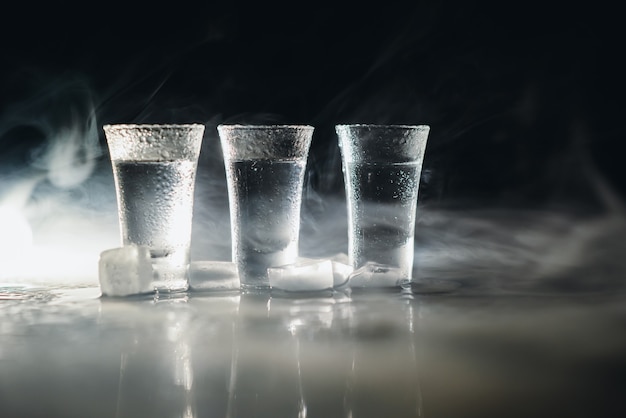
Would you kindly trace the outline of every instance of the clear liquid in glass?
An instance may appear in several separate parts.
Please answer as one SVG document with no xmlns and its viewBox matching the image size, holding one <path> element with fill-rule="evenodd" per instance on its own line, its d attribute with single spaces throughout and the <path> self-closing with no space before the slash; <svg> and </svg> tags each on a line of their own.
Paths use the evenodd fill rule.
<svg viewBox="0 0 626 418">
<path fill-rule="evenodd" d="M 301 199 L 305 162 L 293 160 L 248 160 L 244 161 L 230 161 L 228 168 L 230 205 L 231 209 L 231 222 L 233 238 L 233 259 L 238 267 L 242 288 L 265 288 L 270 286 L 266 268 L 294 263 L 298 255 L 298 246 Z"/>
<path fill-rule="evenodd" d="M 145 245 L 150 248 L 155 274 L 155 289 L 163 291 L 187 290 L 187 272 L 190 254 L 191 223 L 193 208 L 193 197 L 196 161 L 176 161 L 113 161 L 114 176 L 117 184 L 119 213 L 123 244 Z"/>
<path fill-rule="evenodd" d="M 370 261 L 399 268 L 402 276 L 398 278 L 400 283 L 410 282 L 411 278 L 414 250 L 414 237 L 415 219 L 421 162 L 410 162 L 406 163 L 350 163 L 346 164 L 349 219 L 350 224 L 349 255 L 355 270 Z"/>
</svg>

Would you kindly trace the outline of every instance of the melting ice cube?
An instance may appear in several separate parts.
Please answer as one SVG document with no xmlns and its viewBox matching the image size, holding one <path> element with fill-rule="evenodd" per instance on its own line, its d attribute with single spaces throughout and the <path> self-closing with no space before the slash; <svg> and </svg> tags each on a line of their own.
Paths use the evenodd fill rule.
<svg viewBox="0 0 626 418">
<path fill-rule="evenodd" d="M 349 259 L 347 254 L 343 253 L 339 253 L 331 258 L 333 274 L 333 286 L 338 287 L 343 285 L 347 283 L 350 275 L 353 271 L 353 267 L 349 263 Z"/>
<path fill-rule="evenodd" d="M 148 247 L 133 245 L 129 245 L 123 247 L 106 250 L 100 254 L 99 265 L 99 279 L 102 294 L 106 296 L 128 296 L 137 294 L 148 293 L 152 291 L 153 272 L 150 252 Z"/>
<path fill-rule="evenodd" d="M 349 285 L 351 288 L 366 287 L 394 287 L 400 285 L 400 279 L 403 275 L 401 269 L 393 266 L 372 262 L 368 262 L 364 265 L 356 270 L 349 276 Z"/>
<path fill-rule="evenodd" d="M 240 282 L 236 266 L 233 262 L 217 261 L 195 261 L 190 264 L 189 272 L 190 288 L 195 291 L 219 291 L 236 290 L 240 288 Z"/>
<path fill-rule="evenodd" d="M 328 259 L 311 259 L 301 258 L 295 263 L 278 267 L 267 268 L 270 285 L 273 288 L 291 292 L 306 291 L 319 291 L 333 288 L 334 279 L 332 262 Z"/>
</svg>

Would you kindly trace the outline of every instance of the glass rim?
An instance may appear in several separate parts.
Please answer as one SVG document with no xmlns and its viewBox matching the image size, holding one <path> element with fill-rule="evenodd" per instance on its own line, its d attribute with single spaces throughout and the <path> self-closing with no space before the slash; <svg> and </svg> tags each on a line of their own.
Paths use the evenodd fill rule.
<svg viewBox="0 0 626 418">
<path fill-rule="evenodd" d="M 258 125 L 252 124 L 220 124 L 216 127 L 219 129 L 221 128 L 234 129 L 248 129 L 252 130 L 275 129 L 296 129 L 307 130 L 314 129 L 314 126 L 310 125 L 286 124 L 262 124 Z"/>
<path fill-rule="evenodd" d="M 103 125 L 103 129 L 173 129 L 190 128 L 194 128 L 207 127 L 203 124 L 195 123 L 191 123 L 187 124 L 107 124 Z"/>
<path fill-rule="evenodd" d="M 389 129 L 410 129 L 421 130 L 430 129 L 430 126 L 425 124 L 410 125 L 408 124 L 374 124 L 359 123 L 355 124 L 338 124 L 334 126 L 337 128 L 366 128 Z"/>
</svg>

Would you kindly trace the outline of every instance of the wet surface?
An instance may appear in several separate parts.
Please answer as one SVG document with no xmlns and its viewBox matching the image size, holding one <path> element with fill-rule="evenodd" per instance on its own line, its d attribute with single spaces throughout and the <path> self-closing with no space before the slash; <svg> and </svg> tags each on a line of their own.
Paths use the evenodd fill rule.
<svg viewBox="0 0 626 418">
<path fill-rule="evenodd" d="M 101 298 L 98 286 L 55 288 L 4 285 L 0 290 L 0 403 L 3 417 L 298 417 L 354 417 L 617 416 L 626 411 L 622 396 L 626 388 L 626 308 L 624 292 L 547 292 L 542 288 L 495 288 L 468 281 L 429 281 L 407 293 L 387 292 L 316 294 L 313 298 L 242 294 L 235 292 L 185 294 L 169 299 L 140 298 L 126 299 Z"/>
</svg>

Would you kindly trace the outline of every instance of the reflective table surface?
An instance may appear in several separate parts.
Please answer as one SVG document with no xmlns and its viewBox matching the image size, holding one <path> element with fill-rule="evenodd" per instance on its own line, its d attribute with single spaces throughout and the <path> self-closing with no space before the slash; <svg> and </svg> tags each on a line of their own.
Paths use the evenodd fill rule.
<svg viewBox="0 0 626 418">
<path fill-rule="evenodd" d="M 410 292 L 327 293 L 303 296 L 242 294 L 235 292 L 182 294 L 174 298 L 101 298 L 98 286 L 46 287 L 7 285 L 0 286 L 0 417 L 436 417 L 623 416 L 626 411 L 626 303 L 622 290 L 570 292 L 522 287 L 500 287 L 474 280 L 427 282 Z"/>
</svg>

